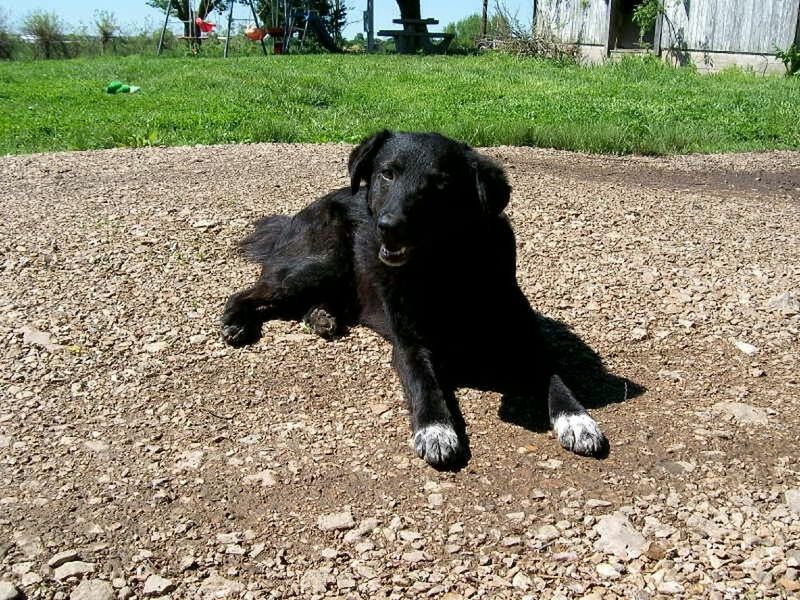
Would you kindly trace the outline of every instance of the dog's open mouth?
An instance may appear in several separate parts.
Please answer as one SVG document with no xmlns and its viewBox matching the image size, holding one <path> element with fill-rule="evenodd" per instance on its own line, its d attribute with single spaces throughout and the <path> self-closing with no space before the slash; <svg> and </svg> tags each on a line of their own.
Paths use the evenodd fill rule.
<svg viewBox="0 0 800 600">
<path fill-rule="evenodd" d="M 403 246 L 396 250 L 391 250 L 385 245 L 381 245 L 379 253 L 379 259 L 385 264 L 389 266 L 396 267 L 402 266 L 407 262 L 409 253 L 409 247 Z"/>
</svg>

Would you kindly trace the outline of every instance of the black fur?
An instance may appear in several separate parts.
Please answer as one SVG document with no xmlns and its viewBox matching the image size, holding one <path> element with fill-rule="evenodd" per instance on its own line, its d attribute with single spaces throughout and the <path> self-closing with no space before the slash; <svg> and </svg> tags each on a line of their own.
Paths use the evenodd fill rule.
<svg viewBox="0 0 800 600">
<path fill-rule="evenodd" d="M 393 343 L 394 364 L 410 406 L 417 453 L 436 466 L 452 465 L 465 455 L 466 446 L 453 391 L 458 387 L 473 387 L 549 401 L 549 414 L 554 423 L 559 416 L 585 415 L 585 411 L 555 373 L 552 353 L 541 337 L 538 317 L 516 283 L 515 236 L 504 213 L 511 191 L 501 166 L 465 145 L 436 134 L 380 132 L 366 140 L 353 151 L 348 164 L 352 185 L 321 197 L 292 217 L 276 216 L 263 219 L 240 247 L 246 257 L 263 265 L 261 276 L 253 287 L 230 296 L 222 320 L 223 337 L 234 346 L 253 342 L 259 338 L 261 325 L 267 319 L 306 319 L 321 335 L 333 335 L 356 323 L 366 325 Z M 583 454 L 599 454 L 607 444 L 599 429 L 586 444 L 561 440 L 564 446 Z"/>
</svg>

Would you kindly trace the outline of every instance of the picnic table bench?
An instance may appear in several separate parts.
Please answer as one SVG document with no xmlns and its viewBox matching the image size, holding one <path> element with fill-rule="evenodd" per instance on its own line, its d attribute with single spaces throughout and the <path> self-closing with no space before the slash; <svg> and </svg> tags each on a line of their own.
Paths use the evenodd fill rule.
<svg viewBox="0 0 800 600">
<path fill-rule="evenodd" d="M 402 54 L 413 53 L 419 45 L 414 41 L 421 40 L 424 51 L 431 53 L 445 53 L 454 37 L 451 33 L 417 31 L 412 28 L 421 25 L 435 25 L 440 22 L 435 19 L 430 18 L 426 19 L 393 19 L 393 23 L 404 25 L 404 30 L 381 30 L 377 32 L 377 36 L 390 37 L 394 39 L 397 52 Z M 441 38 L 439 43 L 433 44 L 431 40 Z"/>
</svg>

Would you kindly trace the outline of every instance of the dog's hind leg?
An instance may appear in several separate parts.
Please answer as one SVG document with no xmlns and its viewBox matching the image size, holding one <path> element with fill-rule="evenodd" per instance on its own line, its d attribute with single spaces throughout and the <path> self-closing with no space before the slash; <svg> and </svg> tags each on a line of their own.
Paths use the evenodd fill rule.
<svg viewBox="0 0 800 600">
<path fill-rule="evenodd" d="M 558 375 L 553 374 L 550 378 L 548 393 L 548 402 L 550 422 L 562 447 L 579 455 L 592 456 L 600 456 L 606 453 L 608 449 L 608 442 L 600 428 L 574 396 Z"/>
</svg>

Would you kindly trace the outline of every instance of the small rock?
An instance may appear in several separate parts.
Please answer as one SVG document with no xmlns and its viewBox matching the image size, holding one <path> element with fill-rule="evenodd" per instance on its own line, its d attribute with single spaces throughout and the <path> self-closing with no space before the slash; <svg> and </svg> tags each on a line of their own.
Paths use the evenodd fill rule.
<svg viewBox="0 0 800 600">
<path fill-rule="evenodd" d="M 645 543 L 645 539 L 633 526 L 625 515 L 619 511 L 600 518 L 594 528 L 599 535 L 599 539 L 594 544 L 596 550 L 611 554 L 622 560 L 631 560 L 641 556 Z"/>
<path fill-rule="evenodd" d="M 146 580 L 143 587 L 143 595 L 150 597 L 162 596 L 172 591 L 176 588 L 175 584 L 170 580 L 155 574 L 151 574 Z"/>
<path fill-rule="evenodd" d="M 426 562 L 432 560 L 431 556 L 426 553 L 422 551 L 417 550 L 403 554 L 402 557 L 403 560 L 410 563 Z"/>
<path fill-rule="evenodd" d="M 662 461 L 658 463 L 660 467 L 669 473 L 676 475 L 692 472 L 696 467 L 695 463 L 684 461 Z"/>
<path fill-rule="evenodd" d="M 630 338 L 635 341 L 641 341 L 647 338 L 648 334 L 647 330 L 640 327 L 638 327 L 631 330 L 630 334 Z"/>
<path fill-rule="evenodd" d="M 91 580 L 84 580 L 70 593 L 69 600 L 115 600 L 115 591 L 109 582 L 97 579 Z"/>
<path fill-rule="evenodd" d="M 217 574 L 212 574 L 202 582 L 199 589 L 201 598 L 210 600 L 214 599 L 233 598 L 238 598 L 245 589 L 245 585 L 239 582 L 227 579 Z"/>
<path fill-rule="evenodd" d="M 48 560 L 47 565 L 52 568 L 55 568 L 62 565 L 67 562 L 79 560 L 80 556 L 77 550 L 70 549 L 58 553 L 54 555 Z"/>
<path fill-rule="evenodd" d="M 559 468 L 563 465 L 563 461 L 556 459 L 547 459 L 549 460 L 537 462 L 537 465 L 542 468 L 550 469 L 554 470 Z"/>
<path fill-rule="evenodd" d="M 791 511 L 800 514 L 800 488 L 796 489 L 786 490 L 784 494 L 786 503 Z"/>
<path fill-rule="evenodd" d="M 216 543 L 223 545 L 235 544 L 241 541 L 241 532 L 229 532 L 227 533 L 220 533 L 216 534 Z"/>
<path fill-rule="evenodd" d="M 155 342 L 147 344 L 144 347 L 145 352 L 152 354 L 158 353 L 166 349 L 168 346 L 167 342 L 159 341 L 161 342 Z"/>
<path fill-rule="evenodd" d="M 443 502 L 443 495 L 439 493 L 433 493 L 435 494 L 430 494 L 428 498 L 428 502 L 431 507 L 438 507 L 442 506 Z"/>
<path fill-rule="evenodd" d="M 15 533 L 13 538 L 17 547 L 22 551 L 26 558 L 36 558 L 44 553 L 44 546 L 40 537 L 24 533 Z"/>
<path fill-rule="evenodd" d="M 337 588 L 341 590 L 348 590 L 354 588 L 356 585 L 356 583 L 352 576 L 346 574 L 342 574 L 337 577 L 336 584 Z"/>
<path fill-rule="evenodd" d="M 683 380 L 682 374 L 678 371 L 673 371 L 662 369 L 657 374 L 659 378 L 664 379 L 669 381 L 678 382 Z"/>
<path fill-rule="evenodd" d="M 786 591 L 790 593 L 800 591 L 800 582 L 783 577 L 777 581 Z M 0 593 L 0 599 L 2 596 Z"/>
<path fill-rule="evenodd" d="M 663 581 L 657 585 L 656 589 L 658 593 L 670 595 L 682 594 L 684 590 L 683 586 L 679 583 L 674 581 Z"/>
<path fill-rule="evenodd" d="M 779 312 L 786 316 L 790 316 L 800 314 L 800 301 L 789 292 L 785 292 L 768 300 L 766 307 L 768 311 L 775 312 Z"/>
<path fill-rule="evenodd" d="M 331 560 L 336 558 L 338 555 L 338 551 L 333 548 L 325 548 L 320 551 L 320 556 L 325 559 Z"/>
<path fill-rule="evenodd" d="M 18 589 L 11 583 L 6 581 L 0 581 L 0 600 L 21 600 L 22 596 Z"/>
<path fill-rule="evenodd" d="M 531 578 L 527 576 L 524 572 L 520 571 L 515 574 L 512 580 L 512 586 L 524 592 L 531 588 L 532 582 Z"/>
<path fill-rule="evenodd" d="M 754 424 L 755 425 L 768 425 L 768 419 L 766 411 L 748 404 L 737 402 L 720 402 L 713 405 L 711 409 L 712 413 L 733 419 L 736 423 L 744 425 Z"/>
<path fill-rule="evenodd" d="M 205 452 L 198 450 L 188 450 L 190 451 L 185 451 L 180 454 L 177 459 L 175 469 L 178 471 L 198 470 L 202 464 Z"/>
<path fill-rule="evenodd" d="M 596 567 L 597 574 L 604 579 L 615 580 L 621 577 L 620 573 L 611 565 L 607 563 L 599 563 Z"/>
<path fill-rule="evenodd" d="M 558 529 L 552 525 L 543 525 L 536 531 L 535 538 L 540 541 L 547 542 L 557 539 L 561 535 Z"/>
<path fill-rule="evenodd" d="M 206 342 L 207 338 L 207 336 L 203 334 L 198 334 L 190 336 L 189 341 L 192 344 L 201 344 Z"/>
<path fill-rule="evenodd" d="M 310 569 L 304 573 L 301 579 L 300 586 L 304 592 L 314 594 L 323 594 L 327 591 L 328 587 L 334 584 L 336 580 L 328 571 L 321 569 Z"/>
<path fill-rule="evenodd" d="M 127 586 L 123 586 L 123 587 L 119 589 L 117 596 L 117 600 L 127 600 L 132 598 L 136 595 L 131 588 Z"/>
<path fill-rule="evenodd" d="M 758 348 L 751 344 L 737 340 L 733 339 L 731 341 L 735 347 L 745 354 L 749 355 L 753 355 L 758 352 Z"/>
<path fill-rule="evenodd" d="M 599 499 L 589 499 L 586 503 L 586 508 L 594 508 L 607 507 L 612 505 L 611 502 Z"/>
<path fill-rule="evenodd" d="M 217 226 L 218 222 L 213 219 L 200 219 L 192 222 L 191 226 L 196 229 L 207 229 L 205 230 L 211 229 Z"/>
<path fill-rule="evenodd" d="M 662 545 L 655 542 L 651 542 L 648 547 L 644 554 L 649 559 L 653 561 L 658 561 L 664 559 L 666 555 L 666 548 Z"/>
<path fill-rule="evenodd" d="M 21 583 L 23 587 L 29 587 L 41 583 L 43 579 L 38 573 L 30 572 L 25 574 L 21 578 Z"/>
<path fill-rule="evenodd" d="M 244 478 L 244 482 L 250 484 L 259 484 L 263 487 L 271 487 L 277 484 L 274 476 L 274 472 L 269 470 L 264 470 L 257 473 L 245 476 Z"/>
<path fill-rule="evenodd" d="M 109 448 L 109 444 L 100 440 L 88 440 L 84 442 L 84 446 L 89 450 L 93 452 L 100 453 L 107 452 Z"/>
<path fill-rule="evenodd" d="M 343 512 L 336 513 L 320 516 L 317 521 L 318 528 L 323 531 L 329 531 L 348 530 L 355 527 L 355 522 L 349 509 Z"/>
<path fill-rule="evenodd" d="M 54 569 L 54 578 L 60 581 L 67 579 L 70 577 L 89 574 L 95 572 L 95 564 L 82 561 L 69 561 Z"/>
<path fill-rule="evenodd" d="M 23 343 L 26 344 L 38 346 L 43 348 L 50 352 L 51 352 L 61 349 L 63 346 L 52 342 L 50 333 L 40 331 L 26 326 L 27 327 L 22 327 L 20 331 L 23 333 Z"/>
</svg>

